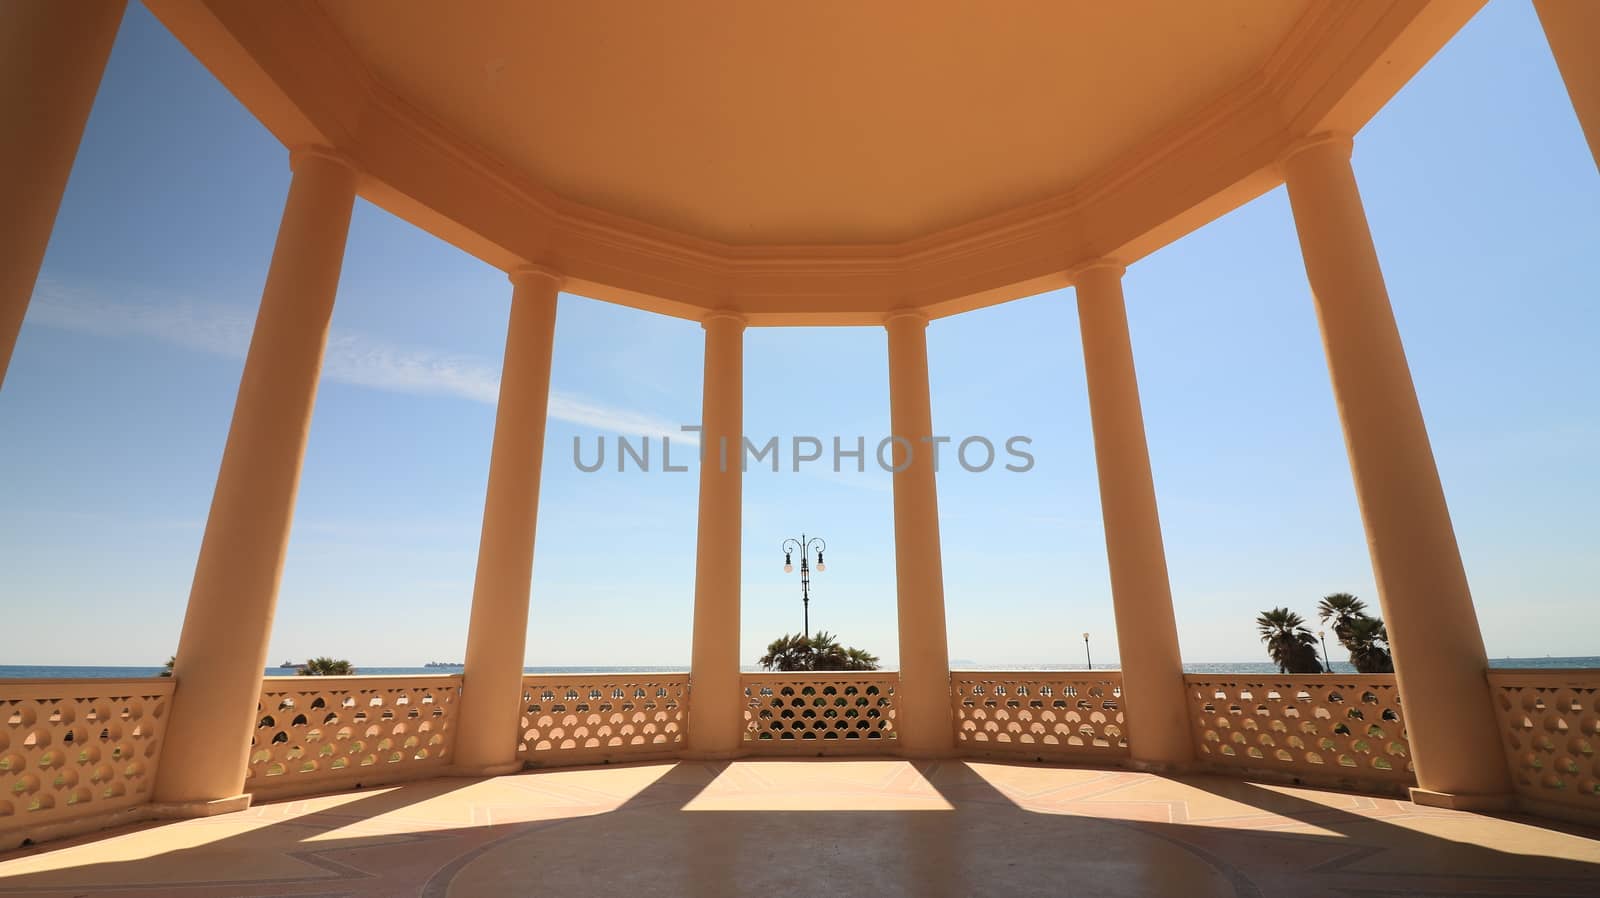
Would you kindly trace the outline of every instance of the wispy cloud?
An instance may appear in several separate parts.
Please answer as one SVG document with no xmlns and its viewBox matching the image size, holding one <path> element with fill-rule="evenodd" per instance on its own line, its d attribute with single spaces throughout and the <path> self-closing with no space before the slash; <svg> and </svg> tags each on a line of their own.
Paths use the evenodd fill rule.
<svg viewBox="0 0 1600 898">
<path fill-rule="evenodd" d="M 93 292 L 69 288 L 47 279 L 40 279 L 28 311 L 28 321 L 70 331 L 109 337 L 146 337 L 183 348 L 224 356 L 242 358 L 248 346 L 253 317 L 240 309 L 200 304 L 177 298 L 162 303 L 136 296 L 120 302 L 108 301 Z"/>
<path fill-rule="evenodd" d="M 76 289 L 45 279 L 39 283 L 28 312 L 30 323 L 79 333 L 118 338 L 144 338 L 203 353 L 239 359 L 246 355 L 253 326 L 253 315 L 241 309 L 174 297 L 132 294 L 113 300 L 95 291 Z M 326 380 L 397 393 L 455 397 L 491 405 L 498 401 L 499 367 L 489 359 L 392 344 L 362 334 L 336 330 L 329 337 L 322 374 Z M 613 407 L 579 395 L 552 390 L 548 414 L 552 418 L 605 433 L 650 436 L 669 435 L 679 444 L 699 445 L 693 434 L 681 432 L 678 425 L 647 413 Z"/>
<path fill-rule="evenodd" d="M 629 435 L 634 434 L 671 437 L 675 445 L 699 446 L 697 433 L 680 431 L 680 425 L 673 425 L 658 417 L 594 403 L 582 397 L 552 390 L 549 403 L 548 416 L 606 433 Z"/>
</svg>

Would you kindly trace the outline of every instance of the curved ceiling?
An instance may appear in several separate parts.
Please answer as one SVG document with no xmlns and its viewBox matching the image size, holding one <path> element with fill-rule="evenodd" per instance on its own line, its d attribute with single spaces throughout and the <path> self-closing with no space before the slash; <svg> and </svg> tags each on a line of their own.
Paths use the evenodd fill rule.
<svg viewBox="0 0 1600 898">
<path fill-rule="evenodd" d="M 729 308 L 762 325 L 879 323 L 887 311 L 913 306 L 936 318 L 1064 286 L 1077 266 L 1105 256 L 1130 264 L 1282 182 L 1275 162 L 1296 139 L 1325 130 L 1355 134 L 1486 0 L 1025 0 L 989 5 L 952 0 L 693 0 L 631 4 L 496 0 L 273 0 L 144 0 L 173 33 L 287 146 L 321 144 L 347 155 L 361 172 L 363 197 L 503 270 L 532 262 L 560 271 L 570 292 L 686 318 Z"/>
<path fill-rule="evenodd" d="M 631 4 L 499 0 L 475 3 L 323 1 L 323 9 L 376 80 L 452 132 L 561 198 L 681 233 L 729 244 L 871 244 L 899 242 L 1061 194 L 1257 72 L 1306 10 L 1307 0 L 970 3 L 950 1 L 907 4 L 828 0 L 791 3 L 732 0 Z"/>
</svg>

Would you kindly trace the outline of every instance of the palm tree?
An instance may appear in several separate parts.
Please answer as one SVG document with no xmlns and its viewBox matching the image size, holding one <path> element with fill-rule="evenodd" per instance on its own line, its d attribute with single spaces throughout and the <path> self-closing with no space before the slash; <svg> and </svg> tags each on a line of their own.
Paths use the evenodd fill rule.
<svg viewBox="0 0 1600 898">
<path fill-rule="evenodd" d="M 878 670 L 878 657 L 865 650 L 841 645 L 833 635 L 822 630 L 809 637 L 804 634 L 786 634 L 770 643 L 766 654 L 758 662 L 764 669 L 788 672 L 811 671 Z"/>
<path fill-rule="evenodd" d="M 1267 645 L 1269 655 L 1278 666 L 1280 673 L 1322 673 L 1323 668 L 1318 655 L 1315 636 L 1311 633 L 1300 616 L 1286 608 L 1278 607 L 1262 613 L 1258 616 L 1257 623 L 1261 640 Z"/>
<path fill-rule="evenodd" d="M 1388 649 L 1386 627 L 1382 620 L 1364 616 L 1352 622 L 1347 634 L 1342 640 L 1350 652 L 1351 662 L 1359 673 L 1392 673 L 1394 669 L 1392 658 Z"/>
<path fill-rule="evenodd" d="M 879 670 L 879 657 L 863 649 L 851 647 L 845 649 L 846 663 L 845 670 L 862 671 Z"/>
<path fill-rule="evenodd" d="M 336 659 L 330 657 L 322 656 L 309 659 L 304 666 L 298 670 L 298 674 L 304 676 L 331 676 L 352 675 L 357 671 L 348 660 Z"/>
<path fill-rule="evenodd" d="M 170 677 L 174 674 L 176 657 L 175 655 L 170 657 L 166 663 L 162 672 L 158 676 L 165 677 Z"/>
<path fill-rule="evenodd" d="M 766 654 L 758 662 L 764 670 L 791 671 L 803 671 L 811 669 L 811 642 L 805 634 L 784 635 L 770 643 Z"/>
<path fill-rule="evenodd" d="M 845 648 L 838 643 L 835 636 L 825 631 L 819 631 L 810 638 L 810 670 L 836 670 L 843 669 Z"/>
<path fill-rule="evenodd" d="M 1326 625 L 1330 625 L 1341 643 L 1343 643 L 1352 623 L 1367 616 L 1365 603 L 1350 593 L 1335 593 L 1326 596 L 1319 602 L 1318 615 L 1321 622 Z"/>
</svg>

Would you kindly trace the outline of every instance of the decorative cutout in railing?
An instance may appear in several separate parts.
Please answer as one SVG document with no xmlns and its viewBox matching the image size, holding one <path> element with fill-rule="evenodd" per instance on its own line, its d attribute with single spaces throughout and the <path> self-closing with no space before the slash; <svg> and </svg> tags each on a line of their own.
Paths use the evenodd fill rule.
<svg viewBox="0 0 1600 898">
<path fill-rule="evenodd" d="M 461 676 L 268 677 L 264 679 L 245 787 L 247 792 L 311 791 L 348 782 L 370 785 L 430 775 L 445 766 L 452 747 L 455 706 L 461 687 Z"/>
<path fill-rule="evenodd" d="M 525 761 L 541 765 L 578 764 L 615 757 L 637 757 L 675 754 L 682 744 L 689 703 L 688 674 L 677 673 L 651 674 L 646 673 L 585 676 L 541 675 L 524 677 L 519 754 Z"/>
<path fill-rule="evenodd" d="M 1401 786 L 1416 783 L 1394 675 L 1332 674 L 1310 678 L 1185 676 L 1199 760 L 1216 764 L 1283 771 L 1312 780 L 1377 782 Z"/>
<path fill-rule="evenodd" d="M 840 750 L 887 751 L 886 744 L 896 740 L 894 695 L 899 681 L 898 673 L 810 673 L 744 674 L 741 679 L 746 701 L 744 739 L 747 746 L 779 751 L 792 750 L 810 753 Z"/>
<path fill-rule="evenodd" d="M 0 680 L 0 830 L 54 823 L 147 803 L 160 754 L 166 714 L 174 683 L 170 679 Z"/>
<path fill-rule="evenodd" d="M 957 742 L 972 751 L 999 752 L 1047 759 L 1069 757 L 1125 757 L 1129 751 L 1121 672 L 985 672 L 959 671 L 952 673 L 952 694 Z"/>
<path fill-rule="evenodd" d="M 1527 799 L 1560 803 L 1592 810 L 1600 808 L 1600 760 L 1595 753 L 1600 744 L 1600 670 L 1551 671 L 1490 670 L 1487 678 L 1502 730 L 1511 774 L 1518 793 Z"/>
</svg>

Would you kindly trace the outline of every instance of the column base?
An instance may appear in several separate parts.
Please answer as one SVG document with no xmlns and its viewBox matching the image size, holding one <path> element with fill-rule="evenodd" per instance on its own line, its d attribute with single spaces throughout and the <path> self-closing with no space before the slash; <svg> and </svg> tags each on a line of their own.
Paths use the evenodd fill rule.
<svg viewBox="0 0 1600 898">
<path fill-rule="evenodd" d="M 1449 793 L 1412 787 L 1409 791 L 1411 801 L 1416 805 L 1465 811 L 1500 811 L 1513 810 L 1516 806 L 1515 796 L 1511 794 L 1483 794 Z"/>
<path fill-rule="evenodd" d="M 220 799 L 170 802 L 154 802 L 148 806 L 148 811 L 151 816 L 161 819 L 185 819 L 209 817 L 248 809 L 251 805 L 252 795 L 248 793 Z"/>
<path fill-rule="evenodd" d="M 525 768 L 525 763 L 519 759 L 513 762 L 489 765 L 459 766 L 448 767 L 445 775 L 453 777 L 491 777 L 507 775 L 522 772 Z"/>
</svg>

